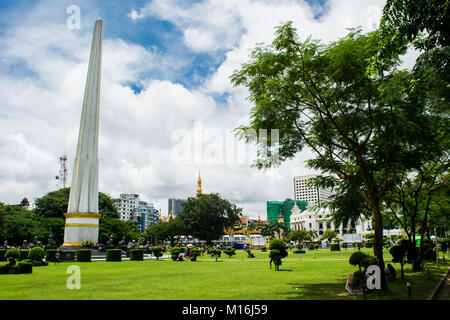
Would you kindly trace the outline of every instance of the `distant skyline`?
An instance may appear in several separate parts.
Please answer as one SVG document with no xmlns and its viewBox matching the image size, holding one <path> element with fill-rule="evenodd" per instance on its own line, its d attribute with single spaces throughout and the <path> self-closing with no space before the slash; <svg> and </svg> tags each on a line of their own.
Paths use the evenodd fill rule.
<svg viewBox="0 0 450 320">
<path fill-rule="evenodd" d="M 294 198 L 293 177 L 317 172 L 305 167 L 304 161 L 313 155 L 305 150 L 279 167 L 265 172 L 240 162 L 217 163 L 205 161 L 179 162 L 174 155 L 177 132 L 193 133 L 196 124 L 202 124 L 205 130 L 215 130 L 223 134 L 247 122 L 251 105 L 247 99 L 248 91 L 244 88 L 234 88 L 228 80 L 232 72 L 249 60 L 249 53 L 259 43 L 271 44 L 276 26 L 291 20 L 301 40 L 309 36 L 327 43 L 345 35 L 349 28 L 361 26 L 365 32 L 374 30 L 386 1 L 376 0 L 356 1 L 350 0 L 298 1 L 292 0 L 263 1 L 249 0 L 191 0 L 185 1 L 163 0 L 102 1 L 96 0 L 0 1 L 0 202 L 18 203 L 26 196 L 30 201 L 58 188 L 55 178 L 59 170 L 59 156 L 68 155 L 68 187 L 71 181 L 94 21 L 100 16 L 104 23 L 99 148 L 99 190 L 114 197 L 124 193 L 136 193 L 145 201 L 151 202 L 167 216 L 168 198 L 186 199 L 196 195 L 198 170 L 201 171 L 203 193 L 217 193 L 243 208 L 243 214 L 255 218 L 260 214 L 265 219 L 266 201 Z M 73 14 L 71 5 L 80 9 L 79 28 L 68 28 L 68 21 Z M 404 67 L 412 67 L 417 55 L 411 51 L 404 58 Z M 212 144 L 203 137 L 203 152 L 210 150 Z M 229 141 L 225 141 L 225 158 L 231 153 Z M 191 157 L 196 160 L 200 153 L 194 146 Z M 192 134 L 194 144 L 200 140 Z"/>
</svg>

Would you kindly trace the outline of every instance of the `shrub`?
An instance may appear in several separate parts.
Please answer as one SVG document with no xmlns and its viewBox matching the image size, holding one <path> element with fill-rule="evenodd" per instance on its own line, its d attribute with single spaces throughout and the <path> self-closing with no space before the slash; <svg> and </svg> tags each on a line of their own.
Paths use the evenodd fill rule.
<svg viewBox="0 0 450 320">
<path fill-rule="evenodd" d="M 209 249 L 208 252 L 211 256 L 212 259 L 214 257 L 216 260 L 216 262 L 221 255 L 222 251 L 219 249 Z"/>
<path fill-rule="evenodd" d="M 134 249 L 130 250 L 130 260 L 133 261 L 143 261 L 144 259 L 144 250 L 140 249 Z"/>
<path fill-rule="evenodd" d="M 22 262 L 26 262 L 30 263 L 34 266 L 48 266 L 48 263 L 44 261 L 40 260 L 36 260 L 26 259 L 27 260 L 23 260 Z"/>
<path fill-rule="evenodd" d="M 315 250 L 315 245 L 313 244 L 309 244 L 308 246 L 308 250 Z"/>
<path fill-rule="evenodd" d="M 56 260 L 56 254 L 57 250 L 55 249 L 47 249 L 45 252 L 45 260 L 51 262 L 55 262 Z"/>
<path fill-rule="evenodd" d="M 13 274 L 25 274 L 32 273 L 32 263 L 24 262 L 20 262 L 16 265 L 12 266 L 11 270 L 10 268 L 10 273 Z"/>
<path fill-rule="evenodd" d="M 7 261 L 5 255 L 7 251 L 7 249 L 0 249 L 0 261 Z"/>
<path fill-rule="evenodd" d="M 248 249 L 246 251 L 248 255 L 247 257 L 250 258 L 255 258 L 255 255 L 250 251 L 252 250 Z"/>
<path fill-rule="evenodd" d="M 181 252 L 181 248 L 179 247 L 175 247 L 171 248 L 171 258 L 173 261 L 177 261 Z"/>
<path fill-rule="evenodd" d="M 8 249 L 5 255 L 5 258 L 9 260 L 10 258 L 16 260 L 20 257 L 21 253 L 20 253 L 19 249 L 15 248 L 10 248 L 12 249 Z"/>
<path fill-rule="evenodd" d="M 365 243 L 365 247 L 368 248 L 373 248 L 373 243 L 370 241 L 368 241 Z"/>
<path fill-rule="evenodd" d="M 235 248 L 229 247 L 228 247 L 222 252 L 229 256 L 230 259 L 233 255 L 236 255 Z M 248 254 L 249 251 L 250 250 L 246 250 Z"/>
<path fill-rule="evenodd" d="M 342 248 L 346 249 L 347 247 L 347 243 L 343 243 L 342 246 Z"/>
<path fill-rule="evenodd" d="M 435 260 L 436 258 L 435 243 L 434 243 L 430 240 L 424 240 L 422 246 L 422 256 L 424 260 Z"/>
<path fill-rule="evenodd" d="M 79 262 L 91 262 L 91 260 L 92 250 L 90 249 L 78 249 L 80 250 L 76 250 L 76 261 Z"/>
<path fill-rule="evenodd" d="M 192 247 L 191 254 L 191 259 L 189 260 L 193 261 L 196 261 L 198 256 L 200 255 L 201 251 L 199 248 L 194 247 L 193 249 Z"/>
<path fill-rule="evenodd" d="M 29 249 L 21 249 L 20 251 L 20 255 L 18 260 L 23 260 L 27 259 L 30 251 Z"/>
<path fill-rule="evenodd" d="M 450 239 L 442 238 L 443 239 L 439 239 L 440 249 L 443 252 L 447 252 L 448 249 L 450 244 Z M 0 260 L 1 258 L 1 252 L 0 254 Z"/>
<path fill-rule="evenodd" d="M 358 266 L 360 271 L 362 266 L 365 270 L 368 266 L 373 265 L 378 263 L 377 258 L 373 256 L 371 256 L 363 252 L 359 251 L 352 254 L 349 259 L 349 263 L 352 265 Z"/>
<path fill-rule="evenodd" d="M 279 266 L 280 266 L 282 262 L 282 258 L 284 258 L 288 255 L 286 243 L 283 240 L 279 239 L 273 239 L 270 244 L 270 248 L 271 250 L 269 256 L 274 263 L 276 271 L 277 270 L 279 270 Z"/>
<path fill-rule="evenodd" d="M 295 254 L 301 254 L 305 253 L 305 250 L 297 249 L 292 252 Z"/>
<path fill-rule="evenodd" d="M 9 274 L 10 270 L 11 267 L 13 267 L 9 264 L 4 264 L 6 265 L 0 265 L 0 274 Z"/>
<path fill-rule="evenodd" d="M 30 250 L 27 258 L 31 259 L 32 260 L 41 261 L 43 258 L 44 260 L 45 253 L 43 248 L 39 247 L 35 247 Z"/>
<path fill-rule="evenodd" d="M 320 248 L 320 245 L 319 244 L 315 244 L 314 247 L 316 250 Z"/>
<path fill-rule="evenodd" d="M 267 252 L 267 247 L 262 247 L 261 250 L 261 252 Z"/>
<path fill-rule="evenodd" d="M 160 256 L 161 257 L 163 254 L 163 248 L 160 246 L 153 246 L 152 249 L 152 253 L 157 259 L 158 261 Z"/>
<path fill-rule="evenodd" d="M 340 244 L 338 243 L 334 243 L 330 244 L 330 251 L 340 251 Z"/>
<path fill-rule="evenodd" d="M 299 249 L 303 249 L 303 244 L 302 243 L 298 243 L 297 245 L 296 243 L 296 248 Z"/>
<path fill-rule="evenodd" d="M 122 250 L 120 249 L 106 249 L 106 261 L 113 261 L 117 262 L 121 261 Z"/>
</svg>

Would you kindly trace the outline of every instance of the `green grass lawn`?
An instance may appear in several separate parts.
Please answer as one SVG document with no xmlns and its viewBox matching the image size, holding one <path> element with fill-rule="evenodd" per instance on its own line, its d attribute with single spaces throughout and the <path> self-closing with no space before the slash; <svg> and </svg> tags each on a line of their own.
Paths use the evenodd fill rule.
<svg viewBox="0 0 450 320">
<path fill-rule="evenodd" d="M 292 259 L 296 260 L 305 259 L 344 259 L 348 260 L 351 254 L 359 250 L 351 248 L 353 249 L 341 249 L 341 251 L 330 251 L 330 249 L 324 249 L 314 250 L 302 249 L 306 252 L 303 254 L 297 254 L 293 253 L 293 250 L 288 250 L 288 256 L 284 259 Z M 242 259 L 247 260 L 247 253 L 242 250 L 237 250 L 235 255 L 230 258 L 222 252 L 221 259 Z M 269 259 L 269 252 L 262 252 L 259 250 L 252 250 L 252 252 L 255 256 L 254 260 L 255 259 Z M 373 255 L 373 249 L 369 248 L 362 248 L 361 251 L 371 255 Z M 392 257 L 389 253 L 389 249 L 384 249 L 383 253 L 386 260 Z M 210 255 L 206 254 L 198 258 L 200 259 L 211 259 Z"/>
<path fill-rule="evenodd" d="M 344 288 L 347 277 L 357 269 L 345 260 L 323 260 L 326 258 L 311 260 L 285 259 L 279 271 L 270 270 L 268 261 L 238 258 L 213 260 L 208 257 L 195 262 L 188 261 L 176 262 L 169 260 L 124 261 L 118 262 L 62 263 L 56 266 L 51 263 L 45 267 L 33 267 L 33 274 L 13 275 L 0 275 L 0 299 L 80 299 L 85 300 L 110 299 L 193 300 L 203 299 L 208 300 L 244 300 L 339 299 L 362 299 L 362 296 L 350 296 Z M 391 291 L 386 294 L 369 294 L 367 299 L 408 299 L 405 283 L 409 280 L 412 284 L 413 299 L 427 299 L 429 295 L 448 267 L 442 265 L 438 271 L 435 266 L 431 265 L 431 279 L 427 280 L 427 272 L 411 272 L 410 265 L 406 265 L 406 279 L 388 283 Z M 79 265 L 81 270 L 81 290 L 68 290 L 65 283 L 70 275 L 65 271 L 69 265 Z M 323 257 L 329 257 L 332 252 L 323 252 Z M 394 264 L 395 268 L 400 272 L 400 265 Z M 261 259 L 268 256 L 260 255 Z"/>
</svg>

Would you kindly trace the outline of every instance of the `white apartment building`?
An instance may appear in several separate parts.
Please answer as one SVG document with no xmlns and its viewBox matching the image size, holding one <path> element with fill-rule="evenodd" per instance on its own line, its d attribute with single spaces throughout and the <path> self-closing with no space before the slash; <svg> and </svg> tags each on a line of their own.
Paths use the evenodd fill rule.
<svg viewBox="0 0 450 320">
<path fill-rule="evenodd" d="M 316 175 L 305 175 L 303 176 L 298 176 L 294 177 L 294 188 L 295 200 L 305 201 L 309 204 L 316 205 L 320 201 L 325 201 L 329 198 L 332 193 L 330 189 L 324 189 L 316 187 L 308 187 L 307 182 L 309 178 L 316 177 Z"/>
<path fill-rule="evenodd" d="M 115 205 L 119 208 L 120 218 L 120 219 L 125 221 L 134 219 L 133 218 L 133 210 L 138 207 L 139 207 L 141 201 L 139 199 L 139 195 L 137 194 L 120 194 L 120 198 L 114 199 L 113 200 Z"/>
</svg>

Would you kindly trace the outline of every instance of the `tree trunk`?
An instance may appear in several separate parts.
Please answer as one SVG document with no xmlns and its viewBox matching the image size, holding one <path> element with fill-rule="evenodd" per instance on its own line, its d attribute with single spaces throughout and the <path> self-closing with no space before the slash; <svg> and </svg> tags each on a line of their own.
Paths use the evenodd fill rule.
<svg viewBox="0 0 450 320">
<path fill-rule="evenodd" d="M 383 253 L 383 228 L 382 217 L 378 201 L 377 203 L 373 203 L 372 209 L 374 220 L 375 233 L 374 242 L 374 254 L 377 258 L 378 262 L 378 265 L 380 269 L 381 281 L 381 290 L 387 290 L 388 286 L 385 275 Z"/>
<path fill-rule="evenodd" d="M 428 216 L 429 206 L 431 198 L 431 192 L 429 192 L 426 206 L 425 211 L 424 217 L 422 225 L 419 248 L 418 257 L 418 264 L 419 268 L 422 266 L 423 262 L 423 240 L 426 228 L 427 216 Z"/>
</svg>

